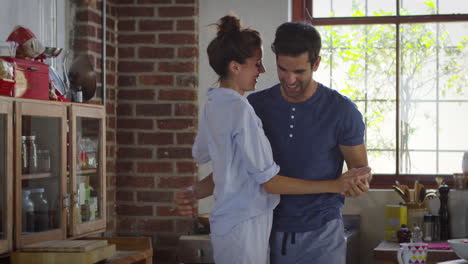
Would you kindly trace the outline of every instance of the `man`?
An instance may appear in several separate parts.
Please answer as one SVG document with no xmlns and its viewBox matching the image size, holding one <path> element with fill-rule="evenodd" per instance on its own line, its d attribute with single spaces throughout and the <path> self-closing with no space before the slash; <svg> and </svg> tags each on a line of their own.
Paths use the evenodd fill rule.
<svg viewBox="0 0 468 264">
<path fill-rule="evenodd" d="M 368 166 L 366 150 L 364 144 L 364 124 L 361 115 L 354 104 L 347 98 L 315 81 L 312 74 L 318 69 L 321 58 L 319 54 L 321 46 L 321 37 L 313 26 L 303 23 L 289 22 L 281 25 L 277 30 L 272 49 L 276 56 L 277 70 L 280 83 L 270 88 L 250 95 L 248 99 L 262 122 L 265 133 L 271 144 L 274 160 L 281 168 L 279 174 L 290 177 L 308 180 L 331 180 L 340 177 L 343 167 L 343 162 L 346 161 L 348 169 L 364 167 Z M 340 194 L 325 193 L 302 195 L 282 195 L 279 205 L 275 208 L 270 243 L 270 260 L 272 264 L 303 263 L 334 264 L 345 263 L 346 249 L 341 212 L 345 197 Z M 212 194 L 213 184 L 211 175 L 196 184 L 193 193 L 182 191 L 177 193 L 175 201 L 180 215 L 194 215 L 193 198 L 200 199 Z M 358 196 L 368 190 L 369 179 L 353 187 L 347 196 Z"/>
</svg>

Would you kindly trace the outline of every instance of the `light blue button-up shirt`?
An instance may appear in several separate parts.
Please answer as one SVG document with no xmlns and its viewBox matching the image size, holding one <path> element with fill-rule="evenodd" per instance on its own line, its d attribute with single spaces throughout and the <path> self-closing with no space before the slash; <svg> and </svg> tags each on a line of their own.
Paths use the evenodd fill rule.
<svg viewBox="0 0 468 264">
<path fill-rule="evenodd" d="M 225 88 L 210 88 L 207 93 L 208 100 L 204 107 L 199 123 L 198 131 L 192 151 L 193 157 L 201 164 L 212 161 L 215 205 L 210 215 L 210 226 L 212 234 L 221 235 L 226 234 L 236 225 L 248 219 L 268 212 L 274 209 L 279 201 L 279 195 L 268 194 L 261 185 L 269 180 L 279 172 L 279 166 L 274 162 L 270 144 L 264 133 L 261 122 L 246 99 L 234 90 Z"/>
</svg>

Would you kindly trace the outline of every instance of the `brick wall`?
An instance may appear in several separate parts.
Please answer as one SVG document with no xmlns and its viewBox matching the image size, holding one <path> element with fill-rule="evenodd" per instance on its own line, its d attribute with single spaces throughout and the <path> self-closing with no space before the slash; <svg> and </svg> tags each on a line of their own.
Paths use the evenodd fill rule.
<svg viewBox="0 0 468 264">
<path fill-rule="evenodd" d="M 116 168 L 117 151 L 116 132 L 116 107 L 117 103 L 116 99 L 117 77 L 117 20 L 115 2 L 117 0 L 107 0 L 106 11 L 107 40 L 106 75 L 106 150 L 107 160 L 106 165 L 107 173 L 106 177 L 107 183 L 107 235 L 114 235 L 116 232 L 116 225 L 117 221 L 116 216 Z M 101 100 L 102 82 L 101 78 L 102 70 L 102 59 L 101 55 L 102 49 L 102 0 L 96 1 L 80 0 L 70 1 L 74 15 L 71 32 L 71 48 L 75 56 L 85 54 L 89 56 L 96 72 L 98 73 L 98 83 L 97 94 L 91 101 L 91 103 L 101 104 Z"/>
<path fill-rule="evenodd" d="M 192 230 L 193 222 L 176 216 L 170 211 L 175 190 L 192 184 L 198 171 L 191 157 L 191 146 L 194 139 L 197 116 L 198 29 L 198 2 L 194 0 L 116 0 L 118 57 L 117 68 L 118 75 L 117 84 L 117 147 L 116 179 L 117 189 L 116 197 L 117 207 L 117 234 L 124 236 L 152 236 L 156 263 L 175 263 L 174 250 L 179 234 Z"/>
</svg>

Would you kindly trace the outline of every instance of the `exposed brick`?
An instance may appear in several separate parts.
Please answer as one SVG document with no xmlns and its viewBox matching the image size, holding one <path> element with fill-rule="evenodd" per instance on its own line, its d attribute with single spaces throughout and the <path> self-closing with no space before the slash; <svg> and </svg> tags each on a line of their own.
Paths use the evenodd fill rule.
<svg viewBox="0 0 468 264">
<path fill-rule="evenodd" d="M 116 164 L 116 168 L 120 173 L 125 172 L 129 172 L 133 171 L 133 163 L 131 162 L 124 162 L 120 161 Z"/>
<path fill-rule="evenodd" d="M 106 17 L 106 24 L 108 27 L 109 28 L 113 29 L 115 27 L 115 23 L 116 23 L 115 19 L 109 18 L 111 17 Z"/>
<path fill-rule="evenodd" d="M 178 20 L 176 25 L 176 29 L 179 31 L 194 31 L 195 29 L 195 21 L 193 20 Z"/>
<path fill-rule="evenodd" d="M 130 188 L 154 188 L 155 184 L 154 177 L 138 176 L 119 176 L 117 177 L 117 181 L 116 183 L 117 187 Z"/>
<path fill-rule="evenodd" d="M 194 120 L 190 119 L 165 119 L 163 120 L 157 120 L 157 127 L 160 129 L 176 130 L 189 129 L 194 128 Z"/>
<path fill-rule="evenodd" d="M 117 128 L 128 129 L 153 129 L 153 120 L 145 119 L 131 119 L 119 118 L 117 121 Z"/>
<path fill-rule="evenodd" d="M 172 0 L 138 0 L 138 3 L 141 4 L 164 4 L 171 3 Z"/>
<path fill-rule="evenodd" d="M 157 232 L 173 232 L 174 230 L 174 224 L 173 220 L 164 220 L 146 219 L 142 219 L 144 220 L 140 220 L 140 228 L 144 231 L 152 233 Z"/>
<path fill-rule="evenodd" d="M 96 37 L 96 30 L 95 26 L 91 25 L 79 25 L 75 26 L 76 33 L 74 33 L 78 36 L 84 36 L 89 37 L 91 38 Z"/>
<path fill-rule="evenodd" d="M 196 134 L 194 133 L 178 133 L 177 132 L 176 137 L 177 144 L 187 144 L 191 145 L 194 144 Z"/>
<path fill-rule="evenodd" d="M 74 50 L 76 51 L 83 52 L 87 52 L 92 51 L 96 53 L 101 53 L 102 49 L 101 47 L 101 43 L 89 40 L 90 39 L 78 39 L 78 38 L 74 40 Z M 93 62 L 93 60 L 89 60 L 92 62 Z"/>
<path fill-rule="evenodd" d="M 193 7 L 177 7 L 171 6 L 173 7 L 159 7 L 158 9 L 158 13 L 160 17 L 173 17 L 177 18 L 182 17 L 188 17 L 196 15 L 195 12 L 195 8 Z"/>
<path fill-rule="evenodd" d="M 178 55 L 176 55 L 180 58 L 197 58 L 198 56 L 198 48 L 194 47 L 180 47 L 182 48 L 178 48 Z"/>
<path fill-rule="evenodd" d="M 193 231 L 194 225 L 194 220 L 186 219 L 178 219 L 176 220 L 175 221 L 176 225 L 176 229 L 175 232 L 180 233 L 184 233 Z M 159 213 L 159 209 L 158 207 L 158 211 Z"/>
<path fill-rule="evenodd" d="M 117 134 L 117 143 L 120 144 L 133 144 L 134 142 L 134 134 L 135 133 L 131 132 L 118 131 Z"/>
<path fill-rule="evenodd" d="M 157 245 L 161 245 L 161 247 L 176 247 L 178 244 L 180 235 L 178 234 L 157 234 L 156 237 Z"/>
<path fill-rule="evenodd" d="M 145 47 L 140 47 L 138 51 L 138 57 L 143 59 L 158 58 L 173 58 L 175 53 L 173 48 L 165 48 Z"/>
<path fill-rule="evenodd" d="M 153 17 L 154 15 L 154 8 L 148 7 L 137 7 L 121 6 L 123 7 L 119 7 L 117 11 L 120 18 L 125 17 Z"/>
<path fill-rule="evenodd" d="M 197 87 L 198 83 L 198 79 L 196 76 L 192 75 L 182 75 L 176 77 L 176 85 L 179 87 L 188 87 L 193 88 Z"/>
<path fill-rule="evenodd" d="M 156 40 L 156 39 L 155 35 L 151 34 L 121 34 L 118 36 L 118 40 L 120 44 L 154 44 Z"/>
<path fill-rule="evenodd" d="M 115 86 L 116 84 L 117 77 L 116 76 L 114 73 L 107 73 L 106 76 L 106 80 L 107 86 Z"/>
<path fill-rule="evenodd" d="M 151 159 L 152 157 L 152 150 L 150 149 L 138 147 L 120 147 L 117 154 L 117 158 L 120 159 L 129 159 L 127 158 L 134 159 Z"/>
<path fill-rule="evenodd" d="M 133 33 L 136 29 L 136 21 L 134 20 L 119 20 L 118 24 L 118 28 L 119 32 L 122 31 L 133 31 Z"/>
<path fill-rule="evenodd" d="M 178 212 L 172 209 L 174 208 L 170 206 L 158 206 L 156 209 L 156 215 L 159 216 L 167 217 L 168 216 L 178 216 Z"/>
<path fill-rule="evenodd" d="M 117 191 L 116 196 L 117 201 L 134 201 L 134 192 L 130 191 L 126 191 L 121 190 Z"/>
<path fill-rule="evenodd" d="M 137 224 L 137 220 L 135 218 L 119 217 L 118 221 L 117 222 L 118 230 L 121 231 L 136 231 L 138 226 Z"/>
<path fill-rule="evenodd" d="M 160 177 L 159 180 L 158 187 L 163 188 L 175 188 L 179 189 L 180 188 L 184 188 L 192 185 L 195 181 L 195 177 L 187 176 L 178 176 L 176 177 Z"/>
<path fill-rule="evenodd" d="M 146 206 L 126 205 L 121 205 L 123 204 L 119 205 L 118 206 L 116 210 L 119 215 L 130 216 L 152 216 L 153 214 L 153 210 L 152 206 Z"/>
<path fill-rule="evenodd" d="M 157 158 L 160 159 L 167 159 L 165 158 L 174 159 L 182 159 L 186 158 L 187 159 L 191 159 L 192 157 L 192 152 L 191 148 L 173 147 L 175 148 L 159 148 L 157 152 Z"/>
<path fill-rule="evenodd" d="M 193 104 L 176 104 L 175 107 L 175 112 L 176 116 L 196 116 L 197 114 L 197 107 Z"/>
<path fill-rule="evenodd" d="M 139 77 L 140 84 L 144 85 L 153 86 L 172 86 L 174 82 L 174 77 L 171 75 L 144 75 Z"/>
<path fill-rule="evenodd" d="M 173 192 L 151 191 L 140 191 L 138 192 L 137 193 L 137 201 L 142 202 L 172 202 L 173 198 L 174 197 Z"/>
<path fill-rule="evenodd" d="M 138 172 L 141 173 L 171 173 L 172 171 L 172 164 L 168 162 L 138 162 L 137 166 L 138 168 Z"/>
<path fill-rule="evenodd" d="M 170 145 L 174 143 L 174 134 L 172 133 L 138 133 L 138 144 L 143 145 Z"/>
<path fill-rule="evenodd" d="M 135 86 L 136 84 L 136 77 L 134 76 L 124 76 L 120 75 L 118 78 L 118 85 L 121 86 Z"/>
<path fill-rule="evenodd" d="M 194 63 L 192 62 L 160 62 L 158 65 L 158 71 L 163 72 L 194 72 L 195 68 Z"/>
<path fill-rule="evenodd" d="M 117 114 L 120 116 L 133 116 L 133 105 L 131 104 L 119 103 L 118 107 L 117 108 Z"/>
<path fill-rule="evenodd" d="M 171 115 L 172 111 L 172 105 L 170 104 L 140 104 L 136 106 L 136 114 L 139 116 L 166 116 Z"/>
<path fill-rule="evenodd" d="M 97 24 L 101 24 L 101 16 L 94 11 L 90 10 L 92 9 L 87 9 L 85 10 L 81 10 L 77 11 L 76 16 L 77 21 L 82 22 L 93 22 Z"/>
<path fill-rule="evenodd" d="M 155 92 L 154 90 L 146 89 L 134 89 L 132 90 L 119 90 L 118 98 L 121 100 L 153 100 L 155 96 Z"/>
<path fill-rule="evenodd" d="M 169 20 L 141 20 L 139 23 L 139 27 L 140 31 L 172 31 L 174 22 Z"/>
<path fill-rule="evenodd" d="M 192 34 L 159 34 L 159 43 L 162 44 L 186 45 L 193 44 L 197 44 L 196 41 L 197 43 L 196 35 Z"/>
<path fill-rule="evenodd" d="M 135 48 L 133 47 L 119 47 L 118 52 L 119 50 L 119 57 L 122 58 L 131 58 L 135 57 Z"/>
<path fill-rule="evenodd" d="M 177 173 L 196 173 L 198 169 L 198 168 L 195 162 L 178 162 L 176 163 Z"/>
<path fill-rule="evenodd" d="M 106 51 L 107 55 L 112 57 L 116 56 L 116 48 L 109 45 L 106 46 Z"/>
<path fill-rule="evenodd" d="M 197 100 L 196 91 L 190 90 L 160 90 L 159 93 L 159 97 L 158 95 L 159 100 L 180 101 L 193 101 Z"/>
<path fill-rule="evenodd" d="M 151 62 L 135 62 L 126 61 L 122 62 L 119 62 L 118 67 L 118 71 L 124 73 L 135 73 L 148 72 L 152 72 L 154 68 L 154 64 Z"/>
</svg>

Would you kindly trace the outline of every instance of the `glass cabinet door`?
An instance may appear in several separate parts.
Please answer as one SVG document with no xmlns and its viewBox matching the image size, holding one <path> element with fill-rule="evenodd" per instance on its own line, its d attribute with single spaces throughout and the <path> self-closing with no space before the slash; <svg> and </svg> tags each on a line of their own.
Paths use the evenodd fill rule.
<svg viewBox="0 0 468 264">
<path fill-rule="evenodd" d="M 16 102 L 16 125 L 15 129 L 16 137 L 16 161 L 17 159 L 15 177 L 17 206 L 16 217 L 19 221 L 14 221 L 19 224 L 16 227 L 17 236 L 16 242 L 18 248 L 25 245 L 45 240 L 62 239 L 66 238 L 66 213 L 64 209 L 64 200 L 66 188 L 66 135 L 66 105 L 49 102 Z"/>
<path fill-rule="evenodd" d="M 72 236 L 76 236 L 105 230 L 106 223 L 105 206 L 105 177 L 104 173 L 105 163 L 105 135 L 105 110 L 103 106 L 83 105 L 72 105 L 70 115 L 71 124 L 72 154 L 71 170 L 72 174 L 71 181 L 72 199 L 73 203 L 71 212 Z"/>
<path fill-rule="evenodd" d="M 13 150 L 12 149 L 12 102 L 8 100 L 0 99 L 0 254 L 10 251 L 12 247 L 12 228 L 13 214 L 12 209 L 13 197 L 12 172 L 13 168 L 12 163 Z"/>
</svg>

